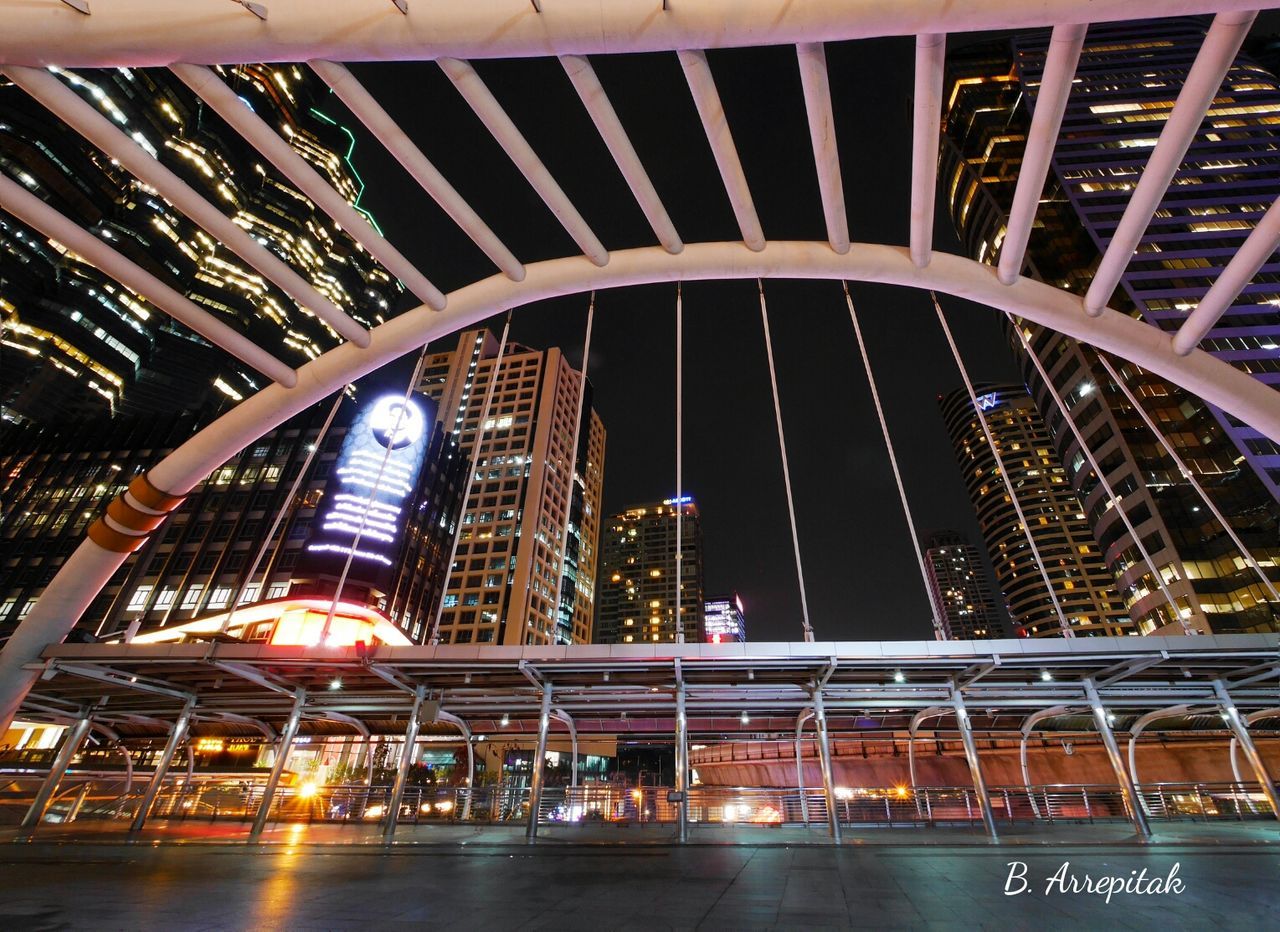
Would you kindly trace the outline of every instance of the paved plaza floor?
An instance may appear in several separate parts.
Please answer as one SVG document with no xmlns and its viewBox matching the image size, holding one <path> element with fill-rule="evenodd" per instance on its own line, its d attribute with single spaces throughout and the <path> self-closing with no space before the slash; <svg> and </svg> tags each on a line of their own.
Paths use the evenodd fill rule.
<svg viewBox="0 0 1280 932">
<path fill-rule="evenodd" d="M 649 844 L 619 844 L 604 838 L 548 837 L 529 847 L 515 829 L 500 831 L 442 826 L 404 827 L 395 846 L 379 845 L 367 827 L 315 826 L 273 826 L 262 845 L 250 845 L 235 837 L 156 828 L 130 844 L 117 832 L 91 831 L 88 823 L 0 847 L 0 929 L 327 929 L 437 926 L 450 929 L 744 929 L 899 928 L 1088 929 L 1275 928 L 1280 910 L 1280 830 L 1266 824 L 1170 826 L 1149 844 L 1097 834 L 1098 826 L 1061 827 L 1058 832 L 1012 832 L 997 846 L 973 832 L 940 830 L 924 845 L 925 830 L 851 832 L 844 847 L 793 842 L 783 834 L 758 831 L 677 847 L 654 831 Z M 1108 904 L 1100 893 L 1070 892 L 1046 884 L 1061 871 L 1063 877 L 1168 877 L 1174 866 L 1182 892 L 1114 892 Z M 1023 881 L 1008 879 L 1024 873 L 1028 891 L 1009 896 Z"/>
</svg>

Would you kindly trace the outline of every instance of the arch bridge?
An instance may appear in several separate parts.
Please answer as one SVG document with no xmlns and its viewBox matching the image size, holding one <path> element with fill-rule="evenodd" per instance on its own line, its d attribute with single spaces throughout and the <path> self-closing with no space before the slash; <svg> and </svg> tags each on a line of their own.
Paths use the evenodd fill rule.
<svg viewBox="0 0 1280 932">
<path fill-rule="evenodd" d="M 157 665 L 199 678 L 236 650 L 219 646 L 206 657 L 169 661 L 140 649 L 58 646 L 108 579 L 197 482 L 260 435 L 369 371 L 497 311 L 565 294 L 651 283 L 719 279 L 805 278 L 888 283 L 957 296 L 1070 336 L 1169 379 L 1280 443 L 1280 405 L 1272 388 L 1196 347 L 1274 250 L 1280 234 L 1280 212 L 1273 208 L 1243 244 L 1198 307 L 1173 335 L 1106 306 L 1252 23 L 1258 4 L 1233 0 L 986 0 L 978 2 L 838 0 L 611 0 L 262 0 L 184 0 L 1 0 L 0 72 L 333 328 L 340 344 L 295 369 L 171 290 L 14 182 L 0 178 L 0 207 L 69 247 L 272 382 L 192 438 L 133 484 L 91 530 L 0 654 L 0 717 L 10 721 L 39 675 L 46 675 L 28 712 L 65 715 L 89 694 L 57 685 L 86 678 L 112 694 L 135 696 Z M 333 305 L 46 69 L 114 66 L 167 67 L 421 300 L 421 305 L 369 329 Z M 1211 27 L 1084 297 L 1023 275 L 1026 249 L 1089 23 L 1185 14 L 1214 14 Z M 948 33 L 1052 28 L 1052 42 L 999 262 L 993 267 L 933 249 L 942 87 Z M 495 267 L 493 274 L 445 293 L 292 150 L 280 134 L 242 103 L 214 66 L 264 61 L 306 62 Z M 508 248 L 343 63 L 433 59 L 578 249 L 571 255 L 527 261 Z M 870 225 L 846 193 L 833 113 L 825 46 L 883 36 L 915 36 L 914 85 L 877 91 L 913 97 L 908 242 L 859 242 L 853 233 Z M 756 208 L 706 50 L 794 45 L 806 126 L 825 227 L 806 240 L 772 240 Z M 705 134 L 686 143 L 712 153 L 739 236 L 731 241 L 685 242 L 592 66 L 593 59 L 633 52 L 675 55 Z M 511 57 L 557 59 L 611 158 L 599 171 L 618 171 L 652 231 L 653 244 L 617 250 L 602 242 L 471 63 Z M 1071 646 L 1072 653 L 1122 652 L 1103 665 L 1118 675 L 1145 662 L 1167 678 L 1151 701 L 1231 704 L 1228 692 L 1276 676 L 1274 639 L 1247 642 L 1241 679 L 1219 670 L 1188 693 L 1176 671 L 1219 653 L 1207 638 L 1204 644 Z M 320 660 L 280 656 L 269 671 L 245 677 L 266 691 L 234 713 L 266 718 L 284 734 L 297 733 L 301 706 L 256 708 L 310 687 L 289 678 Z M 407 649 L 393 684 L 420 705 L 446 648 Z M 808 682 L 819 720 L 824 687 L 849 675 L 843 662 L 812 659 L 787 675 Z M 948 702 L 963 733 L 965 695 L 982 695 L 956 668 L 920 703 Z M 1089 665 L 1077 693 L 1007 701 L 1040 707 L 1069 702 L 1100 708 L 1098 670 Z M 194 686 L 185 680 L 162 696 L 188 696 L 159 716 L 188 721 Z M 579 675 L 595 663 L 586 647 L 569 649 L 554 665 Z M 954 645 L 974 663 L 1007 673 L 1009 668 L 982 646 Z M 835 691 L 829 701 L 866 707 L 871 698 Z M 776 710 L 789 716 L 804 698 L 797 692 Z M 356 658 L 323 661 L 354 675 Z M 821 651 L 838 659 L 861 648 L 842 645 Z M 1145 685 L 1113 697 L 1123 704 L 1144 693 Z M 786 663 L 762 645 L 760 664 Z M 653 666 L 638 653 L 626 669 Z M 690 661 L 712 657 L 703 647 Z"/>
</svg>

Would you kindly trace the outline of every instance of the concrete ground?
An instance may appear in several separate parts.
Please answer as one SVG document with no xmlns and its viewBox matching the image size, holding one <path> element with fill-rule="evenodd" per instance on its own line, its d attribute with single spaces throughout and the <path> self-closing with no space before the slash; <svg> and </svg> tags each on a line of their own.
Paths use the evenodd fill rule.
<svg viewBox="0 0 1280 932">
<path fill-rule="evenodd" d="M 1280 830 L 1266 823 L 1159 826 L 1153 845 L 1097 833 L 1102 826 L 1061 826 L 1055 831 L 1011 832 L 999 846 L 968 830 L 852 831 L 843 847 L 797 844 L 784 831 L 742 827 L 719 839 L 705 826 L 689 847 L 672 846 L 658 829 L 633 829 L 626 839 L 555 834 L 529 847 L 518 828 L 404 827 L 393 847 L 379 845 L 370 826 L 271 826 L 263 845 L 244 844 L 242 835 L 195 832 L 195 823 L 153 829 L 132 843 L 86 824 L 42 829 L 35 842 L 0 846 L 0 929 L 323 929 L 443 926 L 453 929 L 683 929 L 960 928 L 1026 929 L 1089 928 L 1274 928 L 1280 907 Z M 1115 893 L 1108 904 L 1102 895 L 1046 889 L 1046 881 L 1063 866 L 1082 882 L 1085 876 L 1167 876 L 1176 864 L 1179 893 Z M 1011 861 L 1024 863 L 1028 892 L 1005 896 Z"/>
</svg>

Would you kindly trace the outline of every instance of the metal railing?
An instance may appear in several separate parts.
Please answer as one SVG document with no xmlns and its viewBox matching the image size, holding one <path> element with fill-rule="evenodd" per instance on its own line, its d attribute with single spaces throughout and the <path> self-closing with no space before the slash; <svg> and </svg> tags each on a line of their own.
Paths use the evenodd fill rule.
<svg viewBox="0 0 1280 932">
<path fill-rule="evenodd" d="M 887 826 L 981 824 L 981 807 L 973 787 L 892 787 L 836 788 L 836 811 L 842 825 Z M 608 823 L 620 825 L 668 824 L 678 820 L 678 805 L 669 799 L 674 788 L 593 782 L 575 787 L 545 787 L 538 812 L 540 825 Z M 823 789 L 702 786 L 689 789 L 688 818 L 693 825 L 823 825 L 829 818 Z M 1062 784 L 1026 787 L 994 787 L 989 792 L 997 823 L 1116 822 L 1128 819 L 1119 786 Z M 521 823 L 528 819 L 529 787 L 506 784 L 475 787 L 406 787 L 397 818 L 400 823 L 430 822 Z M 1149 783 L 1139 789 L 1149 819 L 1167 821 L 1238 821 L 1275 818 L 1257 783 Z M 171 777 L 158 794 L 149 818 L 168 820 L 251 820 L 261 806 L 264 783 L 257 775 L 240 778 L 220 774 Z M 317 785 L 303 781 L 276 789 L 267 820 L 275 822 L 377 823 L 385 820 L 392 793 L 390 785 Z M 133 818 L 149 776 L 139 775 L 127 792 L 120 774 L 70 774 L 49 807 L 45 821 Z M 8 777 L 0 787 L 0 824 L 17 824 L 43 780 L 39 773 Z"/>
</svg>

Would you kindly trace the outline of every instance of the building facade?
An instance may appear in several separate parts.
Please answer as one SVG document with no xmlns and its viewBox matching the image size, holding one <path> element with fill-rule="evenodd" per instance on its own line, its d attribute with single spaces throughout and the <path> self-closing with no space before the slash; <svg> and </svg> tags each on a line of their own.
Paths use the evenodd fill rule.
<svg viewBox="0 0 1280 932">
<path fill-rule="evenodd" d="M 331 401 L 310 409 L 268 433 L 197 485 L 162 527 L 121 567 L 79 622 L 79 636 L 108 638 L 158 630 L 244 605 L 296 595 L 333 594 L 333 571 L 326 586 L 317 573 L 298 566 L 329 496 L 340 494 L 338 455 L 363 406 L 348 398 L 316 452 L 293 500 L 288 493 L 317 441 Z M 75 423 L 63 430 L 30 424 L 9 429 L 0 458 L 0 495 L 6 506 L 0 517 L 0 633 L 11 630 L 34 606 L 44 588 L 82 538 L 85 529 L 132 480 L 192 434 L 203 419 L 186 413 L 175 416 Z M 385 578 L 372 580 L 356 566 L 343 590 L 343 600 L 381 610 L 412 642 L 424 643 L 439 602 L 466 466 L 450 436 L 437 426 L 425 445 L 422 469 L 405 501 L 403 532 L 382 544 L 390 570 Z M 274 539 L 265 540 L 277 514 L 284 512 Z M 263 556 L 252 578 L 249 573 L 261 548 Z M 361 549 L 369 548 L 372 536 L 364 537 Z"/>
<path fill-rule="evenodd" d="M 698 510 L 690 495 L 679 499 L 635 506 L 611 517 L 603 534 L 596 639 L 600 643 L 674 642 L 680 629 L 687 644 L 703 640 L 703 614 L 705 601 L 703 591 L 702 534 Z M 677 560 L 677 533 L 680 537 L 681 560 Z M 677 586 L 678 573 L 683 577 Z"/>
<path fill-rule="evenodd" d="M 421 392 L 438 403 L 441 420 L 457 438 L 464 457 L 474 457 L 479 443 L 475 475 L 464 511 L 455 562 L 445 598 L 439 633 L 440 643 L 537 644 L 590 643 L 594 615 L 606 433 L 591 401 L 591 387 L 557 349 L 538 350 L 508 341 L 498 367 L 499 341 L 486 329 L 463 331 L 454 350 L 430 355 L 422 373 Z M 581 423 L 574 429 L 580 391 L 584 391 Z"/>
<path fill-rule="evenodd" d="M 988 578 L 977 550 L 964 536 L 956 532 L 946 531 L 930 535 L 925 542 L 925 562 L 933 603 L 941 612 L 942 636 L 948 640 L 994 639 L 1004 636 L 1003 627 Z"/>
<path fill-rule="evenodd" d="M 230 404 L 262 387 L 262 377 L 59 245 L 0 210 L 0 412 L 6 419 L 48 421 L 58 417 L 169 413 Z M 220 320 L 292 366 L 301 364 L 339 343 L 335 332 L 220 243 L 11 83 L 0 81 L 0 171 Z M 368 327 L 394 312 L 403 287 L 166 69 L 125 69 L 73 72 L 53 69 L 63 81 L 181 179 L 299 273 L 328 300 Z M 244 65 L 220 70 L 244 102 L 282 133 L 293 148 L 357 209 L 364 186 L 349 159 L 355 138 L 323 110 L 322 83 L 305 67 L 293 65 Z"/>
<path fill-rule="evenodd" d="M 1006 327 L 1028 387 L 1042 413 L 1132 619 L 1141 632 L 1182 631 L 1182 621 L 1197 631 L 1276 631 L 1276 600 L 1091 348 L 1029 323 L 1009 320 Z M 1091 27 L 1027 252 L 1026 274 L 1083 294 L 1203 34 L 1204 21 L 1182 19 Z M 1275 195 L 1259 193 L 1267 167 L 1279 158 L 1270 142 L 1280 118 L 1267 116 L 1280 105 L 1276 79 L 1241 54 L 1110 305 L 1169 329 L 1177 327 Z M 969 47 L 949 57 L 942 155 L 941 191 L 969 256 L 993 265 L 997 263 L 1045 58 L 1047 33 Z M 1272 582 L 1280 580 L 1280 517 L 1267 441 L 1200 399 L 1123 360 L 1111 360 L 1117 374 L 1202 486 Z M 1267 381 L 1275 380 L 1275 341 L 1266 334 L 1280 329 L 1268 296 L 1275 270 L 1268 264 L 1202 347 Z M 1075 424 L 1151 558 L 1148 565 L 1066 418 Z M 1057 403 L 1037 368 L 1044 367 L 1062 404 Z"/>
<path fill-rule="evenodd" d="M 744 606 L 740 597 L 736 592 L 728 595 L 714 595 L 707 598 L 704 604 L 704 640 L 709 643 L 739 643 L 747 641 Z"/>
<path fill-rule="evenodd" d="M 1089 524 L 1032 398 L 1020 386 L 979 384 L 977 410 L 963 388 L 938 399 L 999 586 L 1019 635 L 1056 637 L 1064 635 L 1054 597 L 1073 636 L 1110 636 L 1136 633 L 1103 560 Z M 980 411 L 990 431 L 1053 590 L 1050 594 L 1001 475 L 1001 469 L 983 431 Z"/>
</svg>

